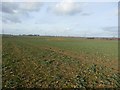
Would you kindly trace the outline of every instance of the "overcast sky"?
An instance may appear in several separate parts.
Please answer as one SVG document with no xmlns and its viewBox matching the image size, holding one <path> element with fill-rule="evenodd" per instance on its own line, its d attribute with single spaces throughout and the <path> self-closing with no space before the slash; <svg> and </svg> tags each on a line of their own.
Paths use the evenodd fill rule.
<svg viewBox="0 0 120 90">
<path fill-rule="evenodd" d="M 109 37 L 118 36 L 118 3 L 116 2 L 84 2 L 86 3 L 78 2 L 72 2 L 72 0 L 62 0 L 59 2 L 25 2 L 5 2 L 0 4 L 1 7 L 0 14 L 3 17 L 1 18 L 0 18 L 2 22 L 2 30 L 4 30 L 4 33 L 9 34 L 31 34 L 48 35 L 57 36 L 55 35 L 66 36 L 83 36 L 104 37 Z"/>
</svg>

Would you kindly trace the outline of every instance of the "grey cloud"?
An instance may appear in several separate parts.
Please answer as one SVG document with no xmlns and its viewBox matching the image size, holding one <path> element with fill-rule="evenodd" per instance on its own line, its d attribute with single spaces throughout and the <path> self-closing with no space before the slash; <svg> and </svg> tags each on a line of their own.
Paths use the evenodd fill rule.
<svg viewBox="0 0 120 90">
<path fill-rule="evenodd" d="M 18 13 L 22 13 L 26 12 L 27 13 L 33 11 L 38 11 L 43 4 L 43 3 L 38 2 L 40 3 L 34 2 L 23 2 L 25 3 L 21 2 L 13 2 L 15 3 L 11 2 L 5 2 L 3 3 L 2 4 L 2 12 L 7 13 L 14 14 Z"/>
<path fill-rule="evenodd" d="M 118 27 L 116 26 L 110 26 L 112 27 L 107 27 L 101 28 L 105 31 L 106 31 L 114 33 L 118 33 Z"/>
<path fill-rule="evenodd" d="M 1 20 L 5 23 L 11 22 L 16 23 L 20 23 L 21 21 L 20 20 L 21 16 L 27 16 L 28 17 L 30 12 L 36 11 L 40 10 L 40 7 L 44 4 L 40 2 L 41 3 L 33 2 L 23 2 L 25 3 L 21 2 L 3 2 L 1 6 L 3 6 L 1 8 L 3 9 L 0 10 L 3 14 L 2 17 L 3 19 Z"/>
<path fill-rule="evenodd" d="M 20 19 L 18 17 L 12 16 L 6 16 L 5 18 L 5 15 L 2 19 L 2 22 L 7 23 L 21 23 Z"/>
<path fill-rule="evenodd" d="M 105 31 L 103 32 L 109 35 L 115 36 L 119 36 L 120 34 L 118 31 L 118 27 L 116 26 L 110 26 L 112 27 L 107 27 L 101 28 Z"/>
<path fill-rule="evenodd" d="M 84 16 L 88 16 L 92 14 L 90 13 L 83 13 L 80 15 Z"/>
<path fill-rule="evenodd" d="M 2 12 L 7 13 L 13 14 L 14 12 L 14 10 L 18 9 L 18 7 L 17 3 L 5 2 L 3 2 L 2 5 Z"/>
</svg>

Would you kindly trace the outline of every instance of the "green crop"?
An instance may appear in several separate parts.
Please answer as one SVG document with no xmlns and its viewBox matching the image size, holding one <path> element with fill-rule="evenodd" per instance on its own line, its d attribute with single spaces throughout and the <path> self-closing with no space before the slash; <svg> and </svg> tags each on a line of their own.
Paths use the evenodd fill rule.
<svg viewBox="0 0 120 90">
<path fill-rule="evenodd" d="M 3 88 L 27 87 L 29 88 L 33 87 L 44 88 L 93 88 L 116 88 L 120 87 L 120 75 L 118 72 L 118 41 L 116 40 L 91 39 L 78 38 L 74 38 L 66 37 L 68 38 L 60 37 L 49 37 L 29 36 L 3 36 L 2 45 L 2 76 Z"/>
</svg>

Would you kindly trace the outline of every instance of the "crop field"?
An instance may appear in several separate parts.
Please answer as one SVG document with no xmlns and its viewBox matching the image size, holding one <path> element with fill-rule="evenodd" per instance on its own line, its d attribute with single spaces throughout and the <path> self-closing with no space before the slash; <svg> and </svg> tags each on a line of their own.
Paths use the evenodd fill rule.
<svg viewBox="0 0 120 90">
<path fill-rule="evenodd" d="M 80 38 L 64 37 L 59 37 L 27 36 L 3 36 L 2 41 L 2 84 L 3 88 L 8 87 L 6 88 L 24 87 L 31 88 L 35 87 L 40 88 L 116 88 L 120 87 L 120 75 L 118 72 L 118 41 L 116 40 L 91 39 Z"/>
</svg>

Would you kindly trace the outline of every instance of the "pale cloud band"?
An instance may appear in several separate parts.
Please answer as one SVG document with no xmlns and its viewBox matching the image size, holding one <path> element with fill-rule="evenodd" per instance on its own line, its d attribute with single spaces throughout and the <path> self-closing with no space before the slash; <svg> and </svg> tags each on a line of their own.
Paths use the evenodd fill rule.
<svg viewBox="0 0 120 90">
<path fill-rule="evenodd" d="M 2 2 L 60 2 L 62 0 L 2 0 Z M 73 2 L 119 2 L 119 0 L 73 0 Z M 65 1 L 67 0 L 63 0 Z"/>
</svg>

